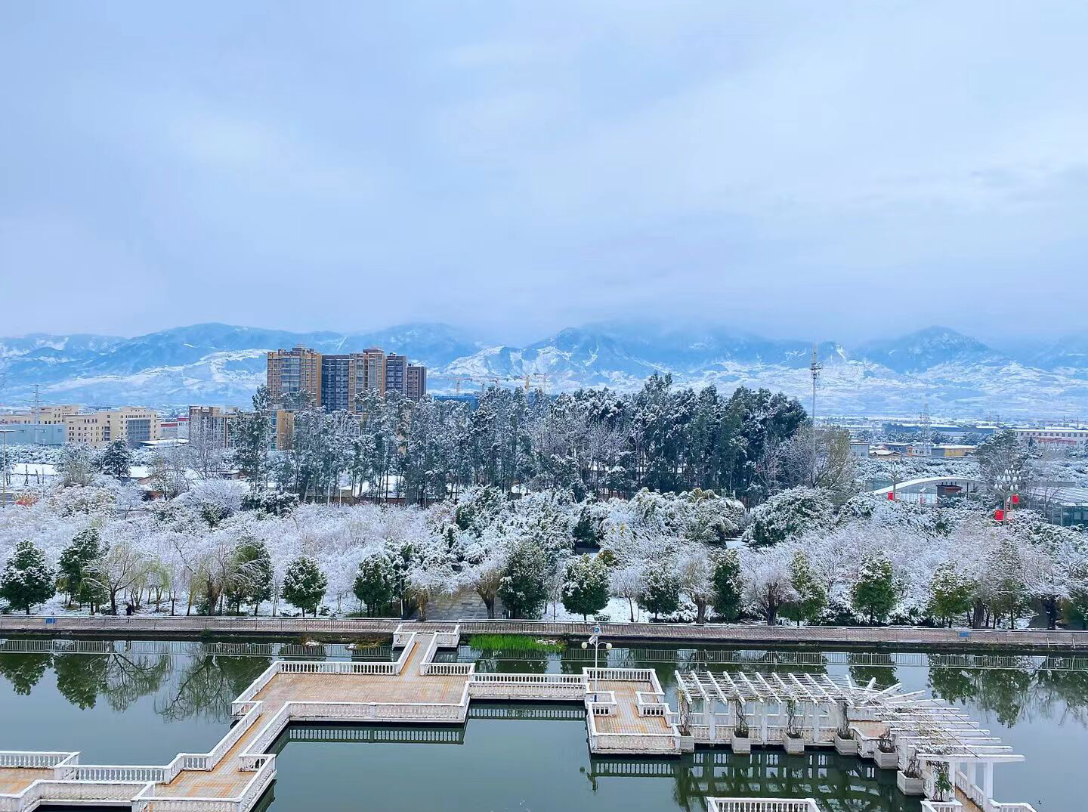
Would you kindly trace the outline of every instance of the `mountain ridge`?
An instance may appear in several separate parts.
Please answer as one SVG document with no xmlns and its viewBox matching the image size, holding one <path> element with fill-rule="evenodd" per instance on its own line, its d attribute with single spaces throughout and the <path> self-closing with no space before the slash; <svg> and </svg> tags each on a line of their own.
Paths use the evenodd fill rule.
<svg viewBox="0 0 1088 812">
<path fill-rule="evenodd" d="M 378 330 L 350 332 L 322 331 L 298 332 L 211 322 L 177 327 L 130 338 L 89 334 L 56 335 L 43 333 L 0 339 L 0 403 L 25 406 L 37 385 L 42 401 L 94 404 L 138 403 L 162 408 L 208 403 L 243 406 L 264 377 L 265 351 L 302 344 L 326 353 L 358 351 L 376 345 L 428 366 L 431 392 L 454 392 L 459 377 L 463 387 L 475 388 L 497 378 L 508 386 L 528 377 L 534 387 L 546 380 L 548 392 L 567 391 L 583 386 L 607 386 L 622 390 L 637 389 L 651 373 L 670 373 L 680 385 L 764 386 L 809 400 L 812 344 L 801 340 L 770 338 L 720 325 L 676 325 L 615 321 L 566 328 L 524 346 L 482 343 L 465 330 L 436 322 L 407 323 Z M 1007 414 L 1074 417 L 1088 412 L 1088 334 L 1007 354 L 951 328 L 934 326 L 903 335 L 864 342 L 852 347 L 828 339 L 816 345 L 822 367 L 819 409 L 840 414 L 914 414 L 928 398 L 932 410 L 947 415 Z"/>
</svg>

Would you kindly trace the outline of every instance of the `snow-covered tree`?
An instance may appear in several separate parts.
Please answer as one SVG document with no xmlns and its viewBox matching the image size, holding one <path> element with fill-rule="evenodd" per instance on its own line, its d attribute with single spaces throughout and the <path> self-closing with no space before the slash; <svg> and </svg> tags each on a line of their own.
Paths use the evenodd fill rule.
<svg viewBox="0 0 1088 812">
<path fill-rule="evenodd" d="M 283 580 L 282 592 L 285 600 L 302 611 L 304 616 L 307 610 L 316 617 L 317 608 L 324 596 L 327 586 L 327 579 L 316 560 L 305 556 L 300 556 L 289 565 Z"/>
<path fill-rule="evenodd" d="M 868 616 L 870 626 L 878 620 L 884 621 L 895 607 L 897 597 L 891 562 L 882 554 L 877 553 L 870 556 L 864 562 L 858 577 L 852 588 L 852 605 L 859 614 Z"/>
<path fill-rule="evenodd" d="M 29 540 L 22 540 L 16 544 L 13 553 L 8 559 L 0 575 L 0 596 L 6 600 L 12 609 L 24 610 L 28 616 L 32 607 L 46 601 L 55 594 L 55 572 L 47 563 L 44 553 Z"/>
<path fill-rule="evenodd" d="M 582 615 L 584 620 L 588 615 L 598 612 L 607 605 L 609 598 L 609 574 L 607 566 L 598 558 L 583 555 L 569 561 L 565 569 L 565 575 L 562 590 L 562 602 L 567 611 Z"/>
<path fill-rule="evenodd" d="M 764 546 L 777 544 L 800 536 L 807 532 L 829 528 L 833 525 L 835 516 L 832 503 L 827 492 L 809 487 L 797 487 L 774 495 L 752 512 L 749 524 L 743 535 L 744 542 L 753 546 Z"/>
</svg>

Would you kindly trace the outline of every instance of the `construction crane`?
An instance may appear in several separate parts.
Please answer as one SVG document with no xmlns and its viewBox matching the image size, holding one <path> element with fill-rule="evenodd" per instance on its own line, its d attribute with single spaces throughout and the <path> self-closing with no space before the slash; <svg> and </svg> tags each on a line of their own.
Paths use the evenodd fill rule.
<svg viewBox="0 0 1088 812">
<path fill-rule="evenodd" d="M 529 373 L 524 376 L 524 386 L 526 393 L 532 389 L 531 381 L 535 379 L 540 381 L 540 387 L 546 394 L 547 390 L 547 382 L 549 377 L 547 373 Z"/>
</svg>

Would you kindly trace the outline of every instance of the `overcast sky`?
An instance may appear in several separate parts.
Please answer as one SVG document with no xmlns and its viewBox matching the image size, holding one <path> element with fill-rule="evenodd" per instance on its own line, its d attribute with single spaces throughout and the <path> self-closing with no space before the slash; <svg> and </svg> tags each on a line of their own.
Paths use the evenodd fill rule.
<svg viewBox="0 0 1088 812">
<path fill-rule="evenodd" d="M 91 331 L 127 335 L 208 320 L 293 329 L 364 330 L 407 321 L 440 320 L 513 342 L 586 321 L 652 315 L 665 320 L 699 317 L 777 336 L 855 339 L 942 323 L 987 338 L 1080 330 L 1088 303 L 1088 3 L 1081 2 L 662 2 L 508 2 L 244 3 L 5 3 L 0 6 L 0 333 Z"/>
</svg>

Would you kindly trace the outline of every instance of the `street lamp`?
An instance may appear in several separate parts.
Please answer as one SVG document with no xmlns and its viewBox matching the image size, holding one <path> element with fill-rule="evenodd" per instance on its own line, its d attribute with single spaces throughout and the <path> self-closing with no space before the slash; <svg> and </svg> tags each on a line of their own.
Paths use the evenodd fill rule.
<svg viewBox="0 0 1088 812">
<path fill-rule="evenodd" d="M 597 701 L 599 675 L 598 660 L 599 648 L 601 644 L 600 637 L 601 629 L 599 625 L 593 626 L 593 633 L 589 640 L 581 643 L 581 648 L 586 651 L 591 643 L 594 647 L 594 702 Z M 612 649 L 612 643 L 605 643 L 606 652 Z"/>
</svg>

